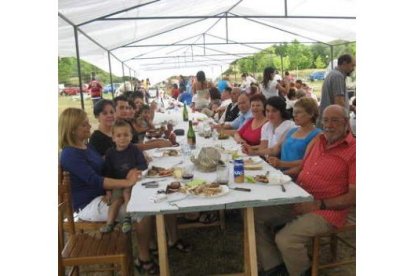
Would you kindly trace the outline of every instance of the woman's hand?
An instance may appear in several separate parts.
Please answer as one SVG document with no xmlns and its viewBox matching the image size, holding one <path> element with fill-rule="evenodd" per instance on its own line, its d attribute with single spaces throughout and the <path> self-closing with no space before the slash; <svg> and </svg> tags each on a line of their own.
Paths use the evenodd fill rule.
<svg viewBox="0 0 414 276">
<path fill-rule="evenodd" d="M 127 181 L 128 179 L 129 186 L 132 186 L 141 178 L 142 172 L 135 168 L 129 171 L 126 177 Z"/>
<path fill-rule="evenodd" d="M 242 147 L 241 148 L 243 153 L 245 154 L 249 154 L 250 150 L 250 146 L 247 144 L 242 144 Z"/>
<path fill-rule="evenodd" d="M 279 167 L 280 165 L 280 159 L 276 157 L 270 156 L 271 157 L 267 157 L 266 160 L 268 163 L 274 167 Z"/>
</svg>

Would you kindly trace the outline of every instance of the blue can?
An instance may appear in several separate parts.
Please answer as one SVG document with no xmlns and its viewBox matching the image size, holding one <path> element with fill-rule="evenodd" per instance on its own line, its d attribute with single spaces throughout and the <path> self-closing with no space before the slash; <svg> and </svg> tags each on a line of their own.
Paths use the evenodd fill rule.
<svg viewBox="0 0 414 276">
<path fill-rule="evenodd" d="M 237 183 L 244 183 L 244 163 L 243 159 L 236 159 L 234 162 L 234 182 Z"/>
</svg>

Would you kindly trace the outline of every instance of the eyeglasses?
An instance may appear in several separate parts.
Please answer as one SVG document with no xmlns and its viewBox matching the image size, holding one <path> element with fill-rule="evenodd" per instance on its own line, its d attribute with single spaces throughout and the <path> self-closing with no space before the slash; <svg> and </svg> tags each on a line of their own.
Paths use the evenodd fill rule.
<svg viewBox="0 0 414 276">
<path fill-rule="evenodd" d="M 323 118 L 322 121 L 323 124 L 327 124 L 331 122 L 331 123 L 336 124 L 338 124 L 344 122 L 344 119 L 336 118 L 328 119 L 330 118 Z"/>
</svg>

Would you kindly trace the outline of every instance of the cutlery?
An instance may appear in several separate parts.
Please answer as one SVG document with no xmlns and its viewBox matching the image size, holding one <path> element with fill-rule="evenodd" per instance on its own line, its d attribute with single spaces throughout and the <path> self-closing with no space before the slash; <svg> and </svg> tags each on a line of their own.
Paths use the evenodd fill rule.
<svg viewBox="0 0 414 276">
<path fill-rule="evenodd" d="M 236 187 L 234 188 L 230 187 L 228 188 L 234 190 L 239 191 L 250 192 L 251 190 L 252 189 L 246 188 Z"/>
<path fill-rule="evenodd" d="M 172 205 L 176 205 L 175 203 L 179 201 L 183 200 L 189 197 L 190 195 L 191 194 L 187 194 L 187 195 L 181 198 L 173 200 L 168 201 L 169 204 Z"/>
</svg>

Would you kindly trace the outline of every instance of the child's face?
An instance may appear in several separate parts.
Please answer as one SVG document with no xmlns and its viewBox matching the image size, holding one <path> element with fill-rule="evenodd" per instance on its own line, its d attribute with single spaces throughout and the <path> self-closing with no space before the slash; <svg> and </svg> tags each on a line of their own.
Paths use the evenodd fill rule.
<svg viewBox="0 0 414 276">
<path fill-rule="evenodd" d="M 144 119 L 149 120 L 150 118 L 150 114 L 151 116 L 150 111 L 151 110 L 144 110 L 142 113 L 143 118 L 146 118 Z"/>
<path fill-rule="evenodd" d="M 112 139 L 116 145 L 117 149 L 124 149 L 128 146 L 132 139 L 132 134 L 129 126 L 123 126 L 121 127 L 116 127 L 113 132 L 112 137 Z"/>
</svg>

